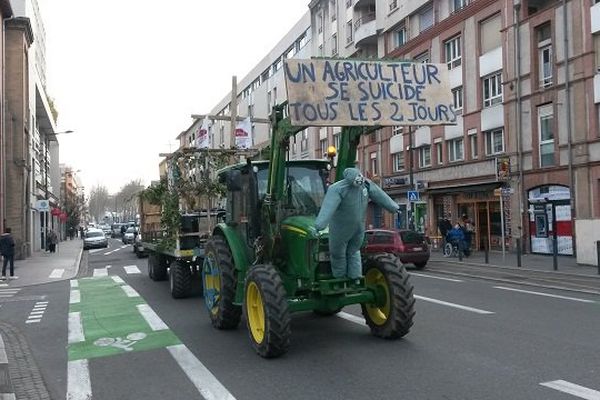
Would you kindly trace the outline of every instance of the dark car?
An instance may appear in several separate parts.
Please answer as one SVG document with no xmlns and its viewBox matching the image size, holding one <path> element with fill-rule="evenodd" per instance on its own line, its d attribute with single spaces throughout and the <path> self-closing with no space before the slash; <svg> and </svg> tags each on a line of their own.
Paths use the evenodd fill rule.
<svg viewBox="0 0 600 400">
<path fill-rule="evenodd" d="M 430 256 L 430 250 L 424 235 L 415 231 L 409 230 L 399 230 L 373 229 L 365 231 L 366 244 L 361 251 L 364 253 L 392 253 L 398 257 L 403 264 L 414 264 L 417 269 L 423 269 L 426 265 Z"/>
</svg>

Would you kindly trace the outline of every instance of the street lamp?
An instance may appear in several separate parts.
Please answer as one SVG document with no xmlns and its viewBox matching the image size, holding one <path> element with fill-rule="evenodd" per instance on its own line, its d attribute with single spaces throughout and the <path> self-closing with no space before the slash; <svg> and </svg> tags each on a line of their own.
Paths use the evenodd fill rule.
<svg viewBox="0 0 600 400">
<path fill-rule="evenodd" d="M 58 141 L 54 138 L 53 140 L 50 140 L 49 136 L 51 135 L 55 136 L 60 134 L 69 134 L 75 132 L 72 130 L 65 130 L 67 131 L 55 132 L 51 132 L 45 133 L 45 154 L 44 158 L 45 188 L 45 199 L 49 202 L 49 197 L 48 180 L 49 182 L 48 176 L 50 168 L 50 164 L 48 161 L 48 149 L 50 141 Z M 42 240 L 43 249 L 47 249 L 47 244 L 48 220 L 48 216 L 49 212 L 47 210 L 45 213 Z"/>
</svg>

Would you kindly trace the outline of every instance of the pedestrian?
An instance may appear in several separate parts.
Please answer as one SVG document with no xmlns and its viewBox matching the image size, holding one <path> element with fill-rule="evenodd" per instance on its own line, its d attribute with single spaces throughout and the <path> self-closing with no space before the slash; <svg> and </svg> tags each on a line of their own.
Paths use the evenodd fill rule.
<svg viewBox="0 0 600 400">
<path fill-rule="evenodd" d="M 6 267 L 10 262 L 10 279 L 15 279 L 18 277 L 14 276 L 14 263 L 15 243 L 13 238 L 11 234 L 11 228 L 6 228 L 5 233 L 0 236 L 0 253 L 3 257 L 2 278 L 0 279 L 5 280 L 6 278 Z"/>
<path fill-rule="evenodd" d="M 79 226 L 79 236 L 82 241 L 84 238 L 84 230 L 83 226 Z"/>
<path fill-rule="evenodd" d="M 58 238 L 56 233 L 54 230 L 50 230 L 48 233 L 48 242 L 49 250 L 51 253 L 55 253 L 56 249 L 57 241 L 58 243 Z"/>
<path fill-rule="evenodd" d="M 453 229 L 450 230 L 447 235 L 447 241 L 457 248 L 459 252 L 464 252 L 464 248 L 465 240 L 464 232 L 459 222 L 457 221 Z"/>
</svg>

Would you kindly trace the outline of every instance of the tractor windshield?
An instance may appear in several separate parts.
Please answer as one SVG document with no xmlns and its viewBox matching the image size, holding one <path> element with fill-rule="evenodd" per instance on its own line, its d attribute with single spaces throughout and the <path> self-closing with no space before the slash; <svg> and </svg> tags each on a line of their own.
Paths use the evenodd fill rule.
<svg viewBox="0 0 600 400">
<path fill-rule="evenodd" d="M 296 209 L 300 215 L 316 215 L 319 211 L 326 191 L 325 180 L 326 172 L 321 165 L 305 165 L 291 165 L 286 169 L 287 173 L 284 195 L 285 197 L 284 201 L 288 206 Z M 264 198 L 267 190 L 268 172 L 267 168 L 257 171 L 258 194 L 260 199 Z"/>
</svg>

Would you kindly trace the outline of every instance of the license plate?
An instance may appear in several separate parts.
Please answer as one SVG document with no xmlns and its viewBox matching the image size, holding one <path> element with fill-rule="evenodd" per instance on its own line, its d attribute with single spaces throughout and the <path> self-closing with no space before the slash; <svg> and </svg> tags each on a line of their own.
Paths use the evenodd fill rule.
<svg viewBox="0 0 600 400">
<path fill-rule="evenodd" d="M 418 251 L 423 251 L 423 248 L 421 247 L 416 247 L 412 249 L 414 250 L 413 251 L 417 252 Z"/>
</svg>

